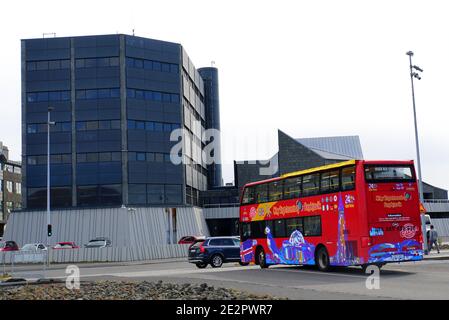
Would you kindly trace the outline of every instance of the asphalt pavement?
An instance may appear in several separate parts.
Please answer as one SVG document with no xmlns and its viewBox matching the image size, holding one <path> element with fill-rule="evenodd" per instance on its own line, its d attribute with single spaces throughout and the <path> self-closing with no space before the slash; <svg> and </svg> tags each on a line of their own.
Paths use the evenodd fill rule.
<svg viewBox="0 0 449 320">
<path fill-rule="evenodd" d="M 79 264 L 81 281 L 105 280 L 150 281 L 164 281 L 176 283 L 207 283 L 211 285 L 238 289 L 258 294 L 265 294 L 292 299 L 432 299 L 449 299 L 449 250 L 438 254 L 433 252 L 422 261 L 397 264 L 390 264 L 383 267 L 377 279 L 374 275 L 364 274 L 360 267 L 335 268 L 330 272 L 323 273 L 312 267 L 300 266 L 273 266 L 263 270 L 254 265 L 243 267 L 236 264 L 226 264 L 221 268 L 212 268 L 200 269 L 182 259 L 178 259 L 140 263 L 117 263 Z M 15 269 L 14 276 L 34 280 L 43 276 L 62 280 L 66 278 L 66 265 L 52 265 L 50 269 L 44 272 L 38 267 L 20 266 Z"/>
</svg>

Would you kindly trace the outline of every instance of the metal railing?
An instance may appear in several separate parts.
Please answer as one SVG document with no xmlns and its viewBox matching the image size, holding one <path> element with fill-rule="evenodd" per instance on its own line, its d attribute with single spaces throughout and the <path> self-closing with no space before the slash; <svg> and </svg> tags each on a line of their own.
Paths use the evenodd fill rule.
<svg viewBox="0 0 449 320">
<path fill-rule="evenodd" d="M 10 278 L 43 279 L 46 278 L 48 266 L 48 256 L 49 252 L 46 250 L 40 251 L 16 251 L 2 252 L 2 270 L 1 275 L 2 281 L 6 280 Z M 30 263 L 38 267 L 32 270 L 26 271 L 21 271 L 17 266 L 24 265 L 29 265 Z"/>
<path fill-rule="evenodd" d="M 240 205 L 240 203 L 226 203 L 224 204 L 205 204 L 204 203 L 203 208 L 220 208 L 235 207 L 239 207 Z"/>
</svg>

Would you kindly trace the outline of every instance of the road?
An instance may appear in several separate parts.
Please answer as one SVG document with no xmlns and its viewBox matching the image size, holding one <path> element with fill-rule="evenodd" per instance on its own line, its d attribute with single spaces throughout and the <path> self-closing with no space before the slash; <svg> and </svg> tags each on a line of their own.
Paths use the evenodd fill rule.
<svg viewBox="0 0 449 320">
<path fill-rule="evenodd" d="M 327 273 L 320 272 L 311 267 L 272 266 L 268 269 L 261 269 L 257 266 L 242 267 L 237 264 L 227 264 L 218 269 L 198 269 L 193 265 L 183 261 L 174 261 L 161 263 L 133 264 L 114 263 L 106 264 L 79 264 L 80 269 L 81 281 L 103 280 L 150 281 L 156 281 L 160 280 L 177 283 L 207 283 L 211 285 L 237 289 L 259 294 L 265 294 L 292 299 L 441 299 L 449 299 L 449 260 L 427 260 L 415 263 L 393 264 L 384 267 L 380 273 L 379 284 L 379 289 L 367 289 L 366 284 L 368 274 L 364 274 L 359 267 L 340 268 Z M 42 273 L 34 267 L 17 267 L 15 276 L 28 278 L 39 277 Z M 54 265 L 47 273 L 47 277 L 65 279 L 65 265 Z"/>
</svg>

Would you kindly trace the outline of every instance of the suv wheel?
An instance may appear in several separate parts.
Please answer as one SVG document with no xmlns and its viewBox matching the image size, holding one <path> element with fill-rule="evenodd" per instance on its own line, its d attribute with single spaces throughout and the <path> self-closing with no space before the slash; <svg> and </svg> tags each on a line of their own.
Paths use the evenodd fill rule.
<svg viewBox="0 0 449 320">
<path fill-rule="evenodd" d="M 223 259 L 221 255 L 217 254 L 213 256 L 212 255 L 211 261 L 210 263 L 213 268 L 217 268 L 221 267 L 223 263 Z"/>
</svg>

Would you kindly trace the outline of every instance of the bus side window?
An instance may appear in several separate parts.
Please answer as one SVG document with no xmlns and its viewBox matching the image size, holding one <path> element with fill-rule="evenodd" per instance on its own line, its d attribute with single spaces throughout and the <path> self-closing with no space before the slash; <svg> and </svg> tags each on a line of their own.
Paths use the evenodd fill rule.
<svg viewBox="0 0 449 320">
<path fill-rule="evenodd" d="M 265 184 L 256 185 L 256 202 L 259 203 L 267 202 L 268 200 L 268 184 L 265 183 Z"/>
<path fill-rule="evenodd" d="M 294 178 L 285 179 L 284 182 L 284 199 L 289 199 L 296 198 L 300 197 L 301 193 L 301 177 L 292 177 Z"/>
<path fill-rule="evenodd" d="M 335 192 L 339 190 L 339 170 L 332 170 L 334 171 L 330 171 L 321 173 L 320 193 L 324 193 Z"/>
<path fill-rule="evenodd" d="M 268 184 L 268 197 L 270 202 L 282 200 L 283 188 L 283 181 L 281 180 L 279 181 L 275 181 Z"/>
<path fill-rule="evenodd" d="M 246 187 L 244 190 L 242 201 L 242 205 L 251 204 L 255 202 L 255 188 L 253 187 Z"/>
<path fill-rule="evenodd" d="M 353 190 L 355 187 L 355 167 L 353 166 L 349 167 L 347 167 L 342 169 L 342 175 L 341 173 L 342 179 L 342 190 L 344 191 L 349 190 Z"/>
<path fill-rule="evenodd" d="M 250 235 L 252 239 L 265 238 L 266 238 L 266 234 L 265 232 L 266 226 L 267 228 L 268 226 L 272 233 L 272 221 L 270 220 L 262 221 L 264 220 L 260 221 L 256 221 L 251 223 L 250 232 L 251 230 Z"/>
<path fill-rule="evenodd" d="M 317 172 L 316 174 L 312 174 L 304 176 L 303 177 L 303 196 L 307 196 L 316 195 L 319 193 L 319 184 L 320 176 Z"/>
<path fill-rule="evenodd" d="M 296 230 L 302 233 L 303 233 L 303 222 L 302 218 L 291 218 L 286 220 L 287 235 L 290 235 Z"/>
<path fill-rule="evenodd" d="M 304 217 L 304 222 L 303 220 L 304 228 L 304 236 L 321 236 L 321 216 L 312 216 L 308 217 Z"/>
<path fill-rule="evenodd" d="M 242 223 L 241 228 L 241 241 L 243 242 L 250 238 L 251 238 L 251 224 L 249 223 Z"/>
<path fill-rule="evenodd" d="M 284 219 L 280 219 L 282 220 L 274 220 L 274 237 L 279 238 L 285 238 L 287 237 L 286 224 L 286 220 Z"/>
</svg>

